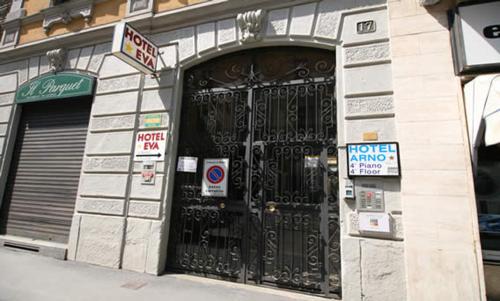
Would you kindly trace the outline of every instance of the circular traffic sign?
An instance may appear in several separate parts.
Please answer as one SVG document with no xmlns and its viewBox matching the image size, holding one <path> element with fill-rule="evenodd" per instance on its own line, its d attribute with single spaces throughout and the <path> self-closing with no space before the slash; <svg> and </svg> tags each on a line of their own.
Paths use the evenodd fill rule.
<svg viewBox="0 0 500 301">
<path fill-rule="evenodd" d="M 224 174 L 224 169 L 220 166 L 219 166 L 216 165 L 211 167 L 207 170 L 206 177 L 210 183 L 214 184 L 218 184 L 224 180 L 225 172 Z"/>
</svg>

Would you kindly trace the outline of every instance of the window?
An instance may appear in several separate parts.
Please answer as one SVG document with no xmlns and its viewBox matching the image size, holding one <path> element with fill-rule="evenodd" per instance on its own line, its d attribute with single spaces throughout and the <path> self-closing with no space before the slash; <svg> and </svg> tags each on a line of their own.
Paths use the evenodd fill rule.
<svg viewBox="0 0 500 301">
<path fill-rule="evenodd" d="M 0 41 L 2 38 L 3 30 L 1 26 L 4 20 L 10 9 L 11 2 L 13 1 L 9 0 L 0 0 Z"/>
<path fill-rule="evenodd" d="M 473 167 L 476 198 L 479 218 L 479 227 L 483 257 L 487 261 L 495 261 L 500 262 L 500 92 L 500 74 L 480 75 L 464 86 L 465 104 Z"/>
<path fill-rule="evenodd" d="M 496 253 L 496 256 L 492 256 L 494 258 L 486 258 L 491 256 L 486 256 L 485 259 L 493 259 L 500 260 L 500 144 L 488 146 L 481 145 L 478 150 L 478 160 L 477 171 L 475 179 L 475 184 L 476 198 L 478 203 L 479 223 L 481 237 L 481 241 L 483 250 L 489 250 L 491 255 Z"/>
</svg>

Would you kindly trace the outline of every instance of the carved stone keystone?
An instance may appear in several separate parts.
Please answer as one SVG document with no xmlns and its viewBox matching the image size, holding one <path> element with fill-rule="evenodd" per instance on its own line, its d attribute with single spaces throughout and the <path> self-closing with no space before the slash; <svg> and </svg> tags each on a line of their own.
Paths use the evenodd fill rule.
<svg viewBox="0 0 500 301">
<path fill-rule="evenodd" d="M 244 43 L 249 42 L 254 42 L 260 40 L 260 32 L 262 28 L 262 23 L 264 16 L 263 10 L 259 10 L 246 12 L 245 13 L 241 13 L 237 15 L 237 22 L 240 29 L 242 33 L 240 40 Z"/>
<path fill-rule="evenodd" d="M 53 50 L 47 52 L 46 55 L 48 59 L 49 64 L 51 71 L 56 72 L 63 70 L 64 66 L 65 66 L 66 56 L 66 50 L 62 48 L 57 49 Z"/>
</svg>

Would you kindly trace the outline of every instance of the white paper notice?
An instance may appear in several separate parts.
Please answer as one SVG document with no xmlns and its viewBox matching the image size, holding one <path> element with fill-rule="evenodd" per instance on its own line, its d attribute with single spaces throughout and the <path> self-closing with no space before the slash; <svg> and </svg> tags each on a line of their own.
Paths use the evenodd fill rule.
<svg viewBox="0 0 500 301">
<path fill-rule="evenodd" d="M 198 158 L 196 157 L 179 157 L 178 160 L 177 172 L 186 172 L 195 173 L 197 172 Z"/>
</svg>

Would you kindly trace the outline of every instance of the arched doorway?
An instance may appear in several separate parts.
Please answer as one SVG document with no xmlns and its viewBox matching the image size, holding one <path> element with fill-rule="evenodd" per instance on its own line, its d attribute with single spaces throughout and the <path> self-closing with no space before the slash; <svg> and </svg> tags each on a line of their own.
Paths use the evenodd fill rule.
<svg viewBox="0 0 500 301">
<path fill-rule="evenodd" d="M 331 51 L 298 47 L 271 47 L 236 52 L 193 67 L 185 72 L 181 122 L 177 156 L 197 158 L 197 162 L 191 172 L 181 169 L 176 172 L 167 264 L 167 269 L 246 283 L 265 284 L 323 294 L 340 293 L 340 231 L 338 218 L 335 75 L 335 54 Z M 202 186 L 205 159 L 229 159 L 227 197 L 203 197 Z"/>
</svg>

